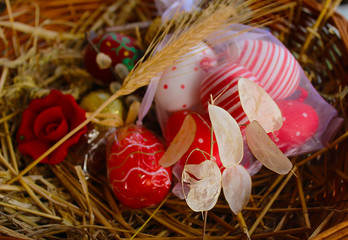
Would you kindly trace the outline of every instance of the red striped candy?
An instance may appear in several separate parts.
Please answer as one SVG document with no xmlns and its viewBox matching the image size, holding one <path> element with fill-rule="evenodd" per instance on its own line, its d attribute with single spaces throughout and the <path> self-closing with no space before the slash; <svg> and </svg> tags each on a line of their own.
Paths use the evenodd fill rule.
<svg viewBox="0 0 348 240">
<path fill-rule="evenodd" d="M 240 77 L 248 78 L 248 79 L 257 83 L 259 82 L 255 76 L 249 71 L 245 68 L 234 63 L 230 64 L 227 64 L 217 69 L 213 72 L 208 77 L 203 80 L 200 90 L 200 97 L 203 105 L 206 110 L 211 99 L 211 94 L 214 100 L 215 98 L 214 104 L 224 109 L 230 113 L 235 119 L 239 124 L 244 124 L 248 122 L 248 119 L 242 108 L 239 97 L 237 84 Z"/>
<path fill-rule="evenodd" d="M 260 81 L 260 86 L 266 90 L 274 100 L 278 100 L 283 99 L 291 95 L 296 89 L 300 80 L 300 67 L 298 63 L 291 53 L 286 48 L 269 41 L 261 40 L 247 40 L 243 41 L 239 41 L 232 45 L 229 51 L 237 58 L 234 62 L 242 66 L 243 66 L 256 76 Z"/>
</svg>

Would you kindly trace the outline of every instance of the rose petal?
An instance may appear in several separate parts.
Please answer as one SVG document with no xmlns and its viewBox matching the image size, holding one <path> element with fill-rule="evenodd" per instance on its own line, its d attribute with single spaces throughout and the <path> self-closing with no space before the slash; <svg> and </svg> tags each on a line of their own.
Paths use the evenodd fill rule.
<svg viewBox="0 0 348 240">
<path fill-rule="evenodd" d="M 64 115 L 67 120 L 70 129 L 76 128 L 79 124 L 85 120 L 85 112 L 77 103 L 73 96 L 68 94 L 64 95 L 60 91 L 56 90 L 52 90 L 49 94 L 43 98 L 36 99 L 32 100 L 28 107 L 31 111 L 37 114 L 48 108 L 55 106 L 60 106 L 64 113 Z"/>
<path fill-rule="evenodd" d="M 81 131 L 80 131 L 75 134 L 70 138 L 63 143 L 55 150 L 44 160 L 41 161 L 41 163 L 53 164 L 57 164 L 63 161 L 67 155 L 68 151 L 70 147 L 78 142 L 81 135 L 85 133 L 85 130 L 84 132 L 82 128 Z"/>
<path fill-rule="evenodd" d="M 36 139 L 22 143 L 18 145 L 18 150 L 24 155 L 28 155 L 34 159 L 36 159 L 38 158 L 52 146 L 48 143 L 43 142 Z M 46 158 L 41 161 L 42 162 L 48 161 L 47 160 L 47 158 Z"/>
<path fill-rule="evenodd" d="M 81 135 L 85 133 L 85 129 L 82 129 L 82 130 L 73 135 L 72 137 L 67 140 L 54 151 L 41 161 L 41 163 L 53 164 L 57 164 L 63 161 L 65 158 L 67 154 L 69 147 L 78 142 Z M 22 143 L 18 145 L 18 150 L 24 155 L 29 155 L 31 158 L 36 159 L 38 158 L 48 150 L 51 146 L 49 143 L 41 141 L 40 141 L 36 139 L 34 140 Z"/>
<path fill-rule="evenodd" d="M 241 105 L 249 120 L 251 122 L 254 120 L 258 121 L 267 133 L 280 129 L 283 123 L 282 116 L 281 112 L 278 106 L 265 90 L 257 84 L 248 79 L 244 78 L 240 78 L 238 82 L 238 88 Z"/>
<path fill-rule="evenodd" d="M 246 140 L 250 149 L 255 157 L 266 167 L 280 174 L 285 174 L 289 172 L 292 168 L 292 164 L 288 158 L 284 155 L 276 145 L 270 138 L 261 126 L 257 121 L 252 121 L 246 128 Z"/>
<path fill-rule="evenodd" d="M 188 115 L 185 118 L 183 123 L 177 134 L 174 138 L 170 145 L 167 149 L 165 153 L 160 160 L 158 163 L 164 167 L 168 167 L 176 163 L 187 151 L 190 147 L 195 138 L 196 130 L 196 125 L 195 121 L 192 116 Z"/>
<path fill-rule="evenodd" d="M 222 185 L 224 194 L 227 201 L 233 213 L 237 215 L 247 204 L 249 200 L 251 194 L 252 184 L 251 178 L 247 170 L 243 166 L 239 165 L 235 165 L 234 167 L 225 169 L 222 175 Z"/>
<path fill-rule="evenodd" d="M 207 160 L 197 165 L 191 164 L 185 165 L 182 175 L 182 179 L 183 183 L 187 183 L 190 190 L 189 191 L 186 197 L 186 201 L 188 205 L 192 210 L 197 212 L 202 211 L 207 211 L 211 209 L 215 206 L 221 191 L 221 173 L 215 161 Z"/>
<path fill-rule="evenodd" d="M 86 119 L 85 114 L 86 114 L 85 110 L 80 107 L 75 100 L 72 95 L 64 95 L 64 98 L 61 98 L 59 104 L 61 107 L 64 113 L 65 119 L 66 119 L 71 130 L 78 126 L 79 125 Z"/>
<path fill-rule="evenodd" d="M 238 163 L 242 160 L 243 156 L 243 141 L 239 125 L 231 115 L 225 110 L 220 107 L 212 105 L 209 105 L 208 108 L 209 114 L 218 145 L 219 153 L 222 164 L 227 168 L 231 167 Z"/>
<path fill-rule="evenodd" d="M 60 91 L 56 90 L 51 90 L 51 91 L 48 95 L 43 98 L 40 98 L 32 100 L 29 105 L 28 108 L 29 109 L 36 114 L 38 114 L 44 110 L 53 106 L 57 106 L 60 103 L 61 99 L 62 98 L 63 98 L 68 95 L 63 95 Z"/>
<path fill-rule="evenodd" d="M 34 123 L 34 130 L 35 134 L 39 140 L 44 141 L 48 141 L 52 142 L 57 141 L 67 134 L 68 132 L 68 126 L 66 121 L 62 110 L 61 107 L 52 107 L 45 110 L 38 115 Z"/>
<path fill-rule="evenodd" d="M 32 140 L 36 137 L 35 136 L 33 129 L 34 121 L 36 117 L 36 114 L 29 109 L 25 109 L 27 110 L 24 110 L 22 116 L 21 123 L 16 135 L 16 139 L 18 143 L 21 143 Z"/>
</svg>

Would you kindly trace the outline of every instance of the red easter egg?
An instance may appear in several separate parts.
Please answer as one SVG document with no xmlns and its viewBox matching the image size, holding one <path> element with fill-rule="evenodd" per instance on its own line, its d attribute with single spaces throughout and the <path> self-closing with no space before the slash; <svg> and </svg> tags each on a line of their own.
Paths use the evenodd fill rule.
<svg viewBox="0 0 348 240">
<path fill-rule="evenodd" d="M 272 42 L 263 40 L 245 40 L 243 41 L 239 41 L 230 46 L 229 50 L 233 55 L 234 62 L 248 69 L 260 82 L 260 86 L 264 88 L 266 92 L 268 92 L 273 99 L 280 100 L 290 96 L 296 89 L 299 84 L 300 78 L 300 66 L 291 53 L 286 48 Z"/>
<path fill-rule="evenodd" d="M 187 151 L 182 157 L 179 162 L 181 166 L 188 164 L 199 164 L 205 160 L 210 159 L 211 141 L 211 126 L 209 118 L 206 116 L 201 115 L 191 111 L 184 110 L 173 113 L 170 117 L 167 122 L 166 127 L 166 140 L 168 144 L 173 140 L 180 128 L 187 114 L 191 114 L 191 115 L 195 121 L 197 128 L 195 138 L 189 149 Z M 221 168 L 222 164 L 219 156 L 218 147 L 214 136 L 213 155 L 219 167 Z M 194 149 L 200 149 L 198 151 Z"/>
<path fill-rule="evenodd" d="M 107 33 L 97 36 L 92 42 L 95 47 L 93 48 L 89 43 L 86 47 L 84 57 L 84 62 L 86 69 L 91 75 L 97 79 L 102 81 L 98 83 L 104 84 L 109 83 L 112 81 L 116 80 L 112 70 L 117 64 L 121 63 L 125 65 L 129 71 L 134 67 L 136 62 L 140 57 L 140 50 L 136 43 L 136 40 L 128 36 L 118 33 Z M 112 61 L 110 67 L 103 69 L 100 68 L 96 60 L 98 52 L 94 49 L 96 48 L 97 48 L 99 52 L 103 53 L 110 57 L 111 61 Z"/>
<path fill-rule="evenodd" d="M 150 131 L 142 127 L 131 125 L 130 126 L 117 130 L 114 136 L 115 140 L 112 144 L 108 156 L 108 165 L 107 165 L 109 181 L 116 197 L 125 205 L 134 208 L 144 208 L 153 206 L 161 202 L 170 190 L 172 177 L 171 168 L 163 168 L 158 162 L 166 150 L 158 138 Z"/>
<path fill-rule="evenodd" d="M 207 111 L 209 101 L 211 103 L 211 95 L 215 100 L 214 105 L 218 106 L 224 109 L 232 115 L 239 124 L 244 124 L 248 122 L 248 119 L 242 108 L 239 97 L 238 90 L 238 79 L 241 77 L 248 78 L 248 79 L 257 83 L 259 82 L 255 76 L 252 73 L 242 66 L 238 65 L 234 63 L 230 63 L 218 68 L 207 77 L 203 81 L 201 85 L 200 91 L 200 95 L 201 101 Z"/>
<path fill-rule="evenodd" d="M 319 119 L 317 114 L 315 110 L 310 106 L 302 102 L 296 101 L 281 101 L 277 103 L 282 113 L 283 119 L 283 126 L 278 130 L 273 133 L 269 133 L 269 135 L 283 153 L 288 153 L 286 152 L 292 151 L 302 145 L 314 135 L 318 128 L 319 123 Z"/>
</svg>

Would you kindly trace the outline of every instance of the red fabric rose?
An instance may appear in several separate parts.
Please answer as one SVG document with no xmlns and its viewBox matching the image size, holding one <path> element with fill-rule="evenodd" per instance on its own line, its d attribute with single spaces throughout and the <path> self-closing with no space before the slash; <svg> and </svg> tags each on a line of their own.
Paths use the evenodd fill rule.
<svg viewBox="0 0 348 240">
<path fill-rule="evenodd" d="M 22 121 L 16 136 L 19 151 L 24 155 L 28 155 L 35 159 L 39 157 L 59 140 L 85 120 L 85 111 L 81 108 L 79 106 L 71 95 L 65 95 L 57 90 L 52 90 L 49 95 L 43 98 L 33 100 L 22 114 Z M 83 128 L 62 144 L 54 151 L 41 161 L 42 163 L 55 164 L 62 162 L 66 156 L 69 147 L 79 141 L 80 136 L 88 130 L 86 126 Z"/>
</svg>

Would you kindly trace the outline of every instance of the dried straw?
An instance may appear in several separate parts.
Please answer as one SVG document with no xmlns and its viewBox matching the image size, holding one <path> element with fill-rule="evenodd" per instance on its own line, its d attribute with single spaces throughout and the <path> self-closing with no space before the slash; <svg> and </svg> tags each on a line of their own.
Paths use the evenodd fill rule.
<svg viewBox="0 0 348 240">
<path fill-rule="evenodd" d="M 57 87 L 78 97 L 90 90 L 92 79 L 84 69 L 70 66 L 81 61 L 84 33 L 87 29 L 99 32 L 105 27 L 117 26 L 119 31 L 126 31 L 139 38 L 146 45 L 144 37 L 148 22 L 153 20 L 153 6 L 145 1 L 134 0 L 125 5 L 123 1 L 101 4 L 93 0 L 84 1 L 80 0 L 40 2 L 36 5 L 22 8 L 6 0 L 8 16 L 0 16 L 0 37 L 6 47 L 13 49 L 5 53 L 0 60 L 2 71 L 0 82 L 0 96 L 10 102 L 4 109 L 0 122 L 0 192 L 1 196 L 0 213 L 0 234 L 19 239 L 58 239 L 62 238 L 83 239 L 128 239 L 132 238 L 151 239 L 201 239 L 205 228 L 205 239 L 246 239 L 248 234 L 253 239 L 306 239 L 310 236 L 314 239 L 334 239 L 347 233 L 347 192 L 346 183 L 348 176 L 346 148 L 348 135 L 347 128 L 341 131 L 339 137 L 323 149 L 310 155 L 293 158 L 294 168 L 287 176 L 278 176 L 263 168 L 253 179 L 253 192 L 250 203 L 239 216 L 233 216 L 224 199 L 220 199 L 214 209 L 203 220 L 201 214 L 192 212 L 183 201 L 170 194 L 156 209 L 135 210 L 127 208 L 116 200 L 106 182 L 105 176 L 91 176 L 87 181 L 81 167 L 76 167 L 67 161 L 57 166 L 48 167 L 36 164 L 78 130 L 74 130 L 42 156 L 30 164 L 20 157 L 13 142 L 13 136 L 18 123 L 20 113 L 30 99 L 48 94 L 48 89 Z M 158 33 L 148 36 L 155 36 L 147 51 L 146 56 L 127 77 L 120 91 L 116 93 L 85 121 L 79 128 L 100 116 L 100 111 L 110 102 L 123 95 L 128 95 L 148 84 L 151 78 L 176 61 L 185 53 L 212 32 L 223 28 L 230 23 L 248 23 L 253 26 L 266 24 L 279 33 L 278 37 L 301 56 L 301 63 L 305 66 L 310 78 L 325 98 L 335 106 L 343 117 L 347 117 L 347 87 L 337 82 L 345 72 L 344 54 L 348 44 L 341 46 L 339 42 L 348 42 L 343 30 L 347 23 L 334 13 L 332 7 L 339 1 L 327 1 L 324 7 L 310 0 L 300 1 L 262 1 L 248 0 L 234 7 L 229 1 L 219 1 L 204 12 L 180 16 L 180 21 L 172 21 L 156 27 Z M 335 67 L 324 66 L 326 73 L 315 67 L 315 57 L 324 57 Z M 154 52 L 160 41 L 169 31 L 173 37 L 160 51 Z M 342 40 L 325 27 L 326 21 L 331 21 L 341 33 Z M 127 123 L 135 120 L 139 103 L 134 103 L 134 110 L 129 111 Z M 52 15 L 52 22 L 40 22 L 42 13 Z M 30 21 L 26 14 L 30 8 L 35 11 L 34 21 Z M 313 25 L 302 27 L 300 20 L 300 15 L 311 19 L 304 22 Z M 318 72 L 330 80 L 318 83 Z M 325 45 L 318 51 L 312 51 L 319 43 Z M 249 3 L 251 11 L 243 11 Z M 56 28 L 46 28 L 54 23 Z M 299 39 L 303 39 L 302 44 L 296 44 Z M 329 231 L 323 232 L 327 227 L 332 227 Z M 334 49 L 329 54 L 324 50 Z M 304 4 L 308 10 L 302 11 Z M 56 22 L 55 16 L 61 16 Z M 39 49 L 45 43 L 45 49 Z M 143 27 L 138 23 L 146 23 Z"/>
<path fill-rule="evenodd" d="M 160 51 L 146 59 L 146 61 L 140 60 L 137 66 L 125 78 L 120 90 L 115 93 L 82 123 L 70 132 L 42 155 L 28 166 L 7 184 L 12 184 L 38 164 L 42 159 L 46 157 L 69 138 L 77 132 L 94 118 L 109 104 L 120 96 L 129 95 L 139 88 L 148 85 L 151 79 L 158 75 L 158 74 L 177 61 L 190 49 L 194 47 L 212 33 L 223 29 L 234 21 L 236 21 L 236 17 L 231 19 L 230 15 L 236 14 L 234 5 L 222 2 L 218 2 L 212 5 L 197 19 L 192 24 L 189 20 L 189 23 L 193 25 L 188 28 L 182 26 L 185 31 L 181 34 L 182 30 L 180 27 L 172 36 L 176 36 L 181 33 L 178 38 L 173 37 L 165 47 Z M 165 32 L 168 33 L 173 24 L 171 23 L 166 28 Z M 155 45 L 146 52 L 152 52 L 156 45 Z"/>
</svg>

